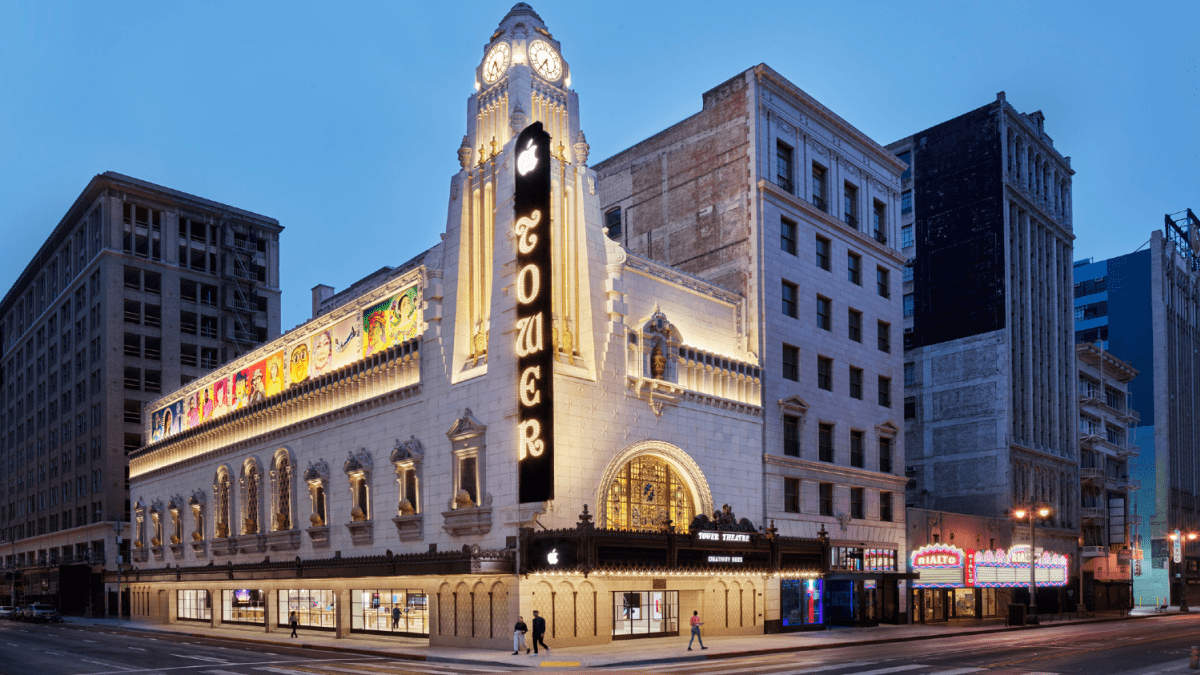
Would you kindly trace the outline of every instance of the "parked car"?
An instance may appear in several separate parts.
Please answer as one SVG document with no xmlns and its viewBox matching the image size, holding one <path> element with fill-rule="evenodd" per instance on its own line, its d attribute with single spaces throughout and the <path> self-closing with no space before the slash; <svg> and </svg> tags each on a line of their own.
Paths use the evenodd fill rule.
<svg viewBox="0 0 1200 675">
<path fill-rule="evenodd" d="M 0 618 L 5 618 L 12 619 L 14 614 L 18 611 L 18 608 L 14 606 L 0 606 Z"/>
<path fill-rule="evenodd" d="M 28 607 L 25 620 L 35 622 L 63 622 L 63 619 L 57 608 L 51 605 L 43 604 L 33 604 Z"/>
</svg>

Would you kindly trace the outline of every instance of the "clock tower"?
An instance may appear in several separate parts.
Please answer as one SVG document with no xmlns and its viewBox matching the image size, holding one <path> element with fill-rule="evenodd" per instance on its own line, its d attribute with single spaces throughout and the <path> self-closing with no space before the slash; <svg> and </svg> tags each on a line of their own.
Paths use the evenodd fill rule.
<svg viewBox="0 0 1200 675">
<path fill-rule="evenodd" d="M 550 200 L 548 231 L 552 262 L 544 280 L 553 298 L 548 324 L 556 361 L 570 366 L 593 368 L 589 302 L 590 246 L 603 251 L 594 176 L 587 168 L 588 145 L 578 126 L 578 96 L 570 89 L 571 71 L 558 42 L 531 6 L 519 2 L 510 10 L 482 48 L 481 60 L 474 73 L 474 92 L 468 99 L 466 132 L 457 154 L 461 170 L 453 179 L 447 244 L 457 249 L 458 264 L 452 381 L 462 381 L 495 369 L 496 339 L 513 328 L 497 318 L 513 307 L 507 290 L 497 298 L 493 288 L 511 289 L 505 266 L 511 267 L 514 253 L 508 238 L 514 226 L 512 201 L 515 187 L 515 139 L 527 128 L 538 123 L 549 136 Z M 589 241 L 588 222 L 594 224 L 595 241 Z"/>
</svg>

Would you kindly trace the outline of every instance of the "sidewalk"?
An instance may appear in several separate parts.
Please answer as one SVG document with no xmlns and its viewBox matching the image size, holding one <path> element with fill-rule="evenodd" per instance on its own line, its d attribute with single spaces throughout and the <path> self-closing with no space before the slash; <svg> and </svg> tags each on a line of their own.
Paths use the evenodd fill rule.
<svg viewBox="0 0 1200 675">
<path fill-rule="evenodd" d="M 1140 607 L 1123 617 L 1118 613 L 1096 613 L 1094 618 L 1043 622 L 1040 626 L 1008 627 L 1002 625 L 960 625 L 946 624 L 882 625 L 870 628 L 839 628 L 823 631 L 762 635 L 705 638 L 707 650 L 701 651 L 697 645 L 691 653 L 685 650 L 687 636 L 645 639 L 601 645 L 555 649 L 539 656 L 513 655 L 507 651 L 430 647 L 425 639 L 356 635 L 338 640 L 329 633 L 300 629 L 300 637 L 293 640 L 287 627 L 268 634 L 260 627 L 231 627 L 227 625 L 214 629 L 201 625 L 182 624 L 164 625 L 106 619 L 67 617 L 67 624 L 152 634 L 183 635 L 213 639 L 226 639 L 255 644 L 288 646 L 429 662 L 527 667 L 544 665 L 594 667 L 688 662 L 786 652 L 804 651 L 1046 628 L 1069 624 L 1146 619 L 1179 614 L 1177 606 L 1162 614 L 1151 607 Z"/>
</svg>

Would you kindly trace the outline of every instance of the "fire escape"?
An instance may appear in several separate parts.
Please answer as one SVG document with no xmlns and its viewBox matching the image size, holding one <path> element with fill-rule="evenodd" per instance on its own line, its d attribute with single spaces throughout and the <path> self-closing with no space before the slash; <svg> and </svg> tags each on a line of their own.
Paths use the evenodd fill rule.
<svg viewBox="0 0 1200 675">
<path fill-rule="evenodd" d="M 255 316 L 259 310 L 253 287 L 258 283 L 264 281 L 257 270 L 263 269 L 254 259 L 261 254 L 258 248 L 259 238 L 253 230 L 246 232 L 238 231 L 227 222 L 223 227 L 222 242 L 226 263 L 222 268 L 224 287 L 225 308 L 228 312 L 225 339 L 233 344 L 236 358 L 253 349 L 261 343 L 259 333 L 255 325 Z"/>
</svg>

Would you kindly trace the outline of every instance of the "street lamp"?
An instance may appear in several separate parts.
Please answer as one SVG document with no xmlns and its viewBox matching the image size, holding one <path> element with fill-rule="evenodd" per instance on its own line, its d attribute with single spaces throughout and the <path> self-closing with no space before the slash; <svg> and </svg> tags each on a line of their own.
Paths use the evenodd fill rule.
<svg viewBox="0 0 1200 675">
<path fill-rule="evenodd" d="M 1175 571 L 1172 580 L 1172 586 L 1174 586 L 1176 577 L 1179 579 L 1180 612 L 1191 612 L 1187 602 L 1185 579 L 1181 578 L 1180 567 L 1182 560 L 1177 563 L 1174 559 L 1174 552 L 1172 552 L 1172 565 Z M 1200 535 L 1196 532 L 1183 532 L 1179 530 L 1175 530 L 1167 536 L 1174 543 L 1178 540 L 1180 547 L 1185 542 L 1195 541 Z"/>
<path fill-rule="evenodd" d="M 1036 591 L 1036 559 L 1035 536 L 1035 519 L 1045 519 L 1051 515 L 1052 511 L 1047 505 L 1039 505 L 1032 508 L 1015 508 L 1012 513 L 1015 519 L 1019 521 L 1028 517 L 1030 528 L 1030 582 L 1029 586 L 1030 600 L 1030 615 L 1037 616 Z"/>
</svg>

